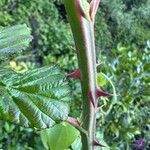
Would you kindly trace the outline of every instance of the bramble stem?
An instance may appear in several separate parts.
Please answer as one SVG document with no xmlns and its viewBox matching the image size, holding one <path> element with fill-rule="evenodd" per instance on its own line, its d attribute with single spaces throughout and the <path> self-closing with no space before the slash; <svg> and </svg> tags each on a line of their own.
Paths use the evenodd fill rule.
<svg viewBox="0 0 150 150">
<path fill-rule="evenodd" d="M 88 0 L 64 0 L 65 7 L 67 12 L 69 21 L 71 26 L 76 47 L 77 53 L 78 62 L 81 76 L 80 78 L 81 82 L 82 94 L 82 116 L 81 120 L 80 125 L 86 132 L 87 130 L 87 134 L 84 133 L 80 131 L 81 135 L 82 143 L 82 149 L 85 150 L 93 150 L 94 148 L 96 121 L 97 99 L 96 92 L 97 91 L 96 64 L 95 43 L 94 38 L 94 15 L 92 14 L 95 14 L 97 9 L 96 3 L 97 3 L 97 5 L 99 0 L 93 0 L 92 2 L 91 8 L 89 5 L 87 1 Z M 91 12 L 92 16 L 91 18 L 90 14 Z"/>
</svg>

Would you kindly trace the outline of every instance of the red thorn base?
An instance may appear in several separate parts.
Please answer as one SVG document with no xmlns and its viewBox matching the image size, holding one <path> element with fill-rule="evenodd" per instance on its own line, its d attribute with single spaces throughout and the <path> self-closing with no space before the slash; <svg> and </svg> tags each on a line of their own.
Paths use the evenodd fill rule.
<svg viewBox="0 0 150 150">
<path fill-rule="evenodd" d="M 97 88 L 96 95 L 97 93 L 97 98 L 102 96 L 106 97 L 107 96 L 112 96 L 112 94 L 105 92 L 101 89 L 99 88 Z"/>
<path fill-rule="evenodd" d="M 94 146 L 105 147 L 105 146 L 101 144 L 96 140 L 94 140 Z"/>
<path fill-rule="evenodd" d="M 77 119 L 72 117 L 68 117 L 67 119 L 68 120 L 66 121 L 75 127 L 79 126 L 79 123 Z"/>
<path fill-rule="evenodd" d="M 81 77 L 80 69 L 77 69 L 73 72 L 68 74 L 67 77 L 74 78 L 75 79 L 79 79 L 80 81 Z"/>
</svg>

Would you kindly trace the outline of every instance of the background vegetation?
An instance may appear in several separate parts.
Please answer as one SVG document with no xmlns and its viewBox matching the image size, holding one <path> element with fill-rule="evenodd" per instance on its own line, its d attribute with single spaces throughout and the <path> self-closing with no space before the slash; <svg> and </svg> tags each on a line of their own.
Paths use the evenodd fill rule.
<svg viewBox="0 0 150 150">
<path fill-rule="evenodd" d="M 98 80 L 100 85 L 111 92 L 117 92 L 118 96 L 111 99 L 104 99 L 99 103 L 103 106 L 98 114 L 97 135 L 100 139 L 105 141 L 113 150 L 127 150 L 142 149 L 146 150 L 150 149 L 150 85 L 150 75 L 149 77 L 150 67 L 150 0 L 112 0 L 102 0 L 101 5 L 96 20 L 96 35 L 97 59 L 98 63 L 100 63 Z M 40 66 L 56 64 L 56 63 L 62 67 L 66 73 L 76 68 L 77 66 L 76 56 L 73 51 L 74 47 L 73 40 L 69 24 L 68 25 L 66 14 L 61 0 L 0 0 L 0 26 L 8 26 L 23 23 L 27 24 L 32 30 L 33 40 L 28 51 L 21 56 L 17 56 L 9 62 L 10 61 L 0 62 L 4 66 L 8 65 L 17 71 L 24 71 L 32 68 L 36 68 Z M 16 125 L 1 121 L 0 124 L 0 148 L 6 150 L 30 150 L 34 149 L 39 150 L 44 149 L 40 138 L 39 131 L 35 131 L 16 126 Z M 80 86 L 78 82 L 70 80 L 70 84 L 72 88 L 74 98 L 71 104 L 71 110 L 70 114 L 73 116 L 78 117 L 80 110 Z M 145 141 L 141 148 L 138 143 L 141 140 Z"/>
</svg>

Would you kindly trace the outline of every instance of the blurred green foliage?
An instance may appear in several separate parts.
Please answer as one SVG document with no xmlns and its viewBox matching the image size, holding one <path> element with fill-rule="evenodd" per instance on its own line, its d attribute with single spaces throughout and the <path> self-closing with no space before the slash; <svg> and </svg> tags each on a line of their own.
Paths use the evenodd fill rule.
<svg viewBox="0 0 150 150">
<path fill-rule="evenodd" d="M 39 132 L 35 131 L 33 133 L 33 130 L 28 128 L 23 128 L 16 125 L 11 124 L 6 122 L 2 122 L 1 120 L 0 124 L 1 128 L 0 126 L 0 149 L 5 150 L 36 150 L 34 149 L 39 150 L 44 149 L 44 148 L 42 144 L 41 139 L 39 137 Z"/>
<path fill-rule="evenodd" d="M 115 84 L 115 88 L 118 93 L 118 96 L 104 102 L 102 100 L 100 104 L 105 104 L 100 110 L 98 118 L 99 118 L 99 127 L 103 134 L 105 141 L 110 145 L 112 149 L 122 150 L 127 149 L 136 149 L 135 141 L 140 139 L 144 139 L 145 143 L 142 149 L 147 150 L 150 148 L 150 117 L 149 119 L 150 113 L 150 92 L 149 94 L 150 89 L 149 85 L 150 81 L 150 49 L 149 40 L 145 49 L 134 49 L 131 47 L 123 47 L 119 45 L 117 48 L 111 51 L 111 55 L 109 60 L 109 62 L 107 58 L 103 59 L 104 64 L 102 65 L 101 69 Z M 103 87 L 109 90 L 112 89 L 106 81 Z"/>
<path fill-rule="evenodd" d="M 143 138 L 145 141 L 143 149 L 146 150 L 150 149 L 150 122 L 149 118 L 150 114 L 149 82 L 150 82 L 149 76 L 150 66 L 149 62 L 150 50 L 150 42 L 147 41 L 150 39 L 150 20 L 150 0 L 112 0 L 102 0 L 101 5 L 96 20 L 96 35 L 97 61 L 101 63 L 100 68 L 101 73 L 100 74 L 99 82 L 101 86 L 111 92 L 114 92 L 109 82 L 102 75 L 103 72 L 112 81 L 119 96 L 109 99 L 103 99 L 99 102 L 103 106 L 98 115 L 97 135 L 101 139 L 105 140 L 108 145 L 114 150 L 128 150 L 137 149 L 136 141 Z M 0 0 L 0 26 L 8 26 L 16 24 L 25 23 L 32 29 L 33 40 L 30 49 L 31 52 L 25 53 L 22 57 L 18 57 L 13 61 L 17 61 L 17 65 L 21 62 L 25 62 L 29 68 L 37 65 L 56 64 L 60 65 L 67 73 L 77 67 L 77 61 L 76 56 L 72 49 L 74 49 L 72 34 L 67 20 L 63 5 L 61 0 Z M 30 129 L 26 129 L 4 122 L 0 122 L 0 148 L 5 150 L 44 149 L 41 142 L 38 131 L 34 131 Z M 74 97 L 70 114 L 73 116 L 79 117 L 81 109 L 80 92 L 80 87 L 79 82 L 70 80 L 70 84 L 72 88 L 72 93 Z M 2 65 L 8 65 L 8 62 Z"/>
<path fill-rule="evenodd" d="M 20 0 L 3 0 L 1 1 L 0 2 L 0 16 L 2 16 L 0 22 L 0 26 L 4 26 L 18 24 L 26 23 L 32 30 L 32 36 L 34 37 L 32 43 L 32 54 L 30 60 L 36 61 L 38 63 L 42 64 L 44 59 L 44 56 L 51 54 L 51 56 L 58 56 L 67 54 L 71 49 L 72 44 L 73 42 L 72 38 L 71 33 L 68 26 L 62 18 L 62 17 L 58 12 L 59 9 L 56 8 L 56 6 L 61 8 L 61 5 L 54 0 L 48 1 L 50 0 L 44 0 L 46 1 L 40 0 L 31 0 L 33 1 L 27 0 L 28 1 Z"/>
</svg>

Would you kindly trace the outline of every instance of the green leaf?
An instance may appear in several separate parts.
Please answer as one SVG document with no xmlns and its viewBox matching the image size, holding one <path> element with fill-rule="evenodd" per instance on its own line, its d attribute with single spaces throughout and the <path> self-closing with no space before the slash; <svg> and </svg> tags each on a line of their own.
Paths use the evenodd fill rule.
<svg viewBox="0 0 150 150">
<path fill-rule="evenodd" d="M 44 145 L 46 149 L 55 150 L 63 150 L 69 147 L 75 140 L 79 135 L 79 131 L 69 124 L 64 122 L 63 123 L 55 125 L 55 126 L 49 129 L 42 130 L 41 133 L 41 138 Z"/>
<path fill-rule="evenodd" d="M 0 54 L 1 58 L 0 59 L 4 59 L 4 58 L 9 56 L 11 54 L 17 53 L 22 51 L 20 50 L 23 50 L 28 46 L 30 41 L 31 41 L 32 38 L 30 29 L 25 25 L 15 25 L 17 26 L 8 27 L 0 29 Z"/>
<path fill-rule="evenodd" d="M 81 137 L 80 137 L 76 138 L 76 139 L 71 145 L 72 150 L 81 150 L 82 148 L 82 146 Z"/>
<path fill-rule="evenodd" d="M 22 74 L 15 73 L 14 71 L 6 69 L 0 69 L 0 119 L 13 122 L 21 125 L 27 127 L 45 128 L 50 127 L 61 121 L 66 120 L 68 116 L 69 110 L 68 103 L 71 99 L 70 92 L 70 88 L 65 80 L 65 76 L 63 72 L 56 66 L 50 67 L 46 66 L 39 69 L 35 69 Z"/>
</svg>

